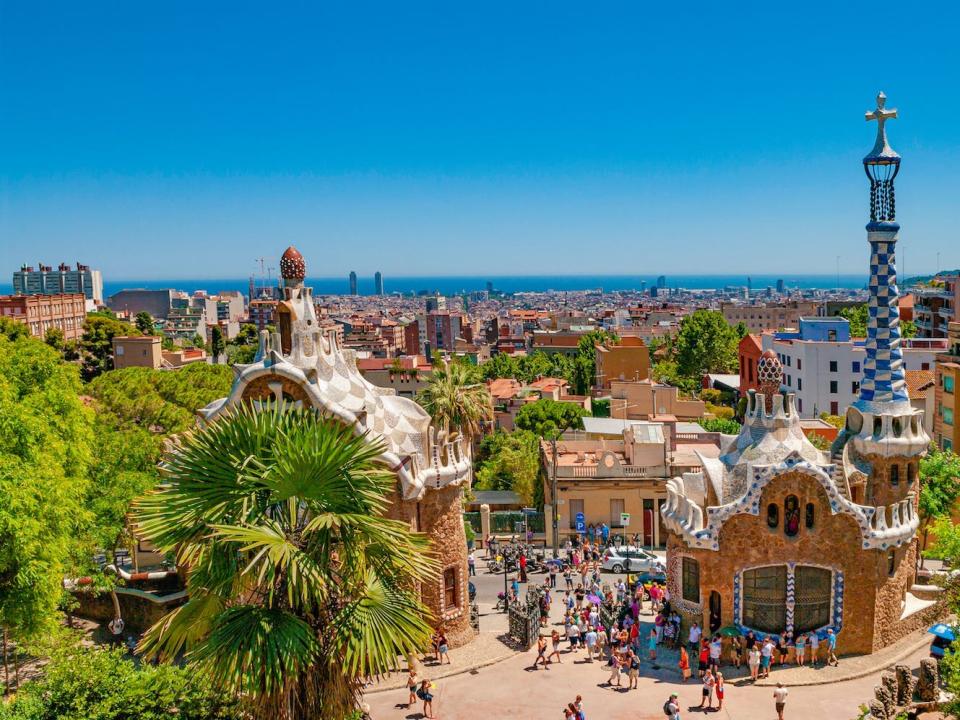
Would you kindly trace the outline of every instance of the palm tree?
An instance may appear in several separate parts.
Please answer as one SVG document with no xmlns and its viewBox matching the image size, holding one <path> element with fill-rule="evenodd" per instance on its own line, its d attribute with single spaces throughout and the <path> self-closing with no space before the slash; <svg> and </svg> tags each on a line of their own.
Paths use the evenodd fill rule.
<svg viewBox="0 0 960 720">
<path fill-rule="evenodd" d="M 463 361 L 455 361 L 435 366 L 427 386 L 418 395 L 417 400 L 432 417 L 435 424 L 448 435 L 455 431 L 472 439 L 482 434 L 482 422 L 493 420 L 493 410 L 490 392 L 481 379 L 477 367 Z"/>
<path fill-rule="evenodd" d="M 308 411 L 281 406 L 256 412 L 247 406 L 236 409 L 207 427 L 188 433 L 166 459 L 163 484 L 135 504 L 137 531 L 164 551 L 176 552 L 179 564 L 187 569 L 188 602 L 159 620 L 144 636 L 140 647 L 149 658 L 170 659 L 181 656 L 210 674 L 219 685 L 238 694 L 254 718 L 343 718 L 356 707 L 363 680 L 397 668 L 397 660 L 424 647 L 432 631 L 415 587 L 436 574 L 427 536 L 411 532 L 407 524 L 382 517 L 396 478 L 376 460 L 382 448 L 343 425 Z"/>
</svg>

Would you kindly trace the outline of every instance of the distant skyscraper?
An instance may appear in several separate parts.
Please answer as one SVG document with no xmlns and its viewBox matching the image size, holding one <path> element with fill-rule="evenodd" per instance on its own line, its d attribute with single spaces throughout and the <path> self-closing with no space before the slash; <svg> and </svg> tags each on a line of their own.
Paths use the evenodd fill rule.
<svg viewBox="0 0 960 720">
<path fill-rule="evenodd" d="M 654 286 L 650 288 L 650 296 L 655 299 L 658 295 L 658 286 Z"/>
<path fill-rule="evenodd" d="M 357 276 L 356 271 L 351 271 L 349 275 L 350 295 L 358 295 Z"/>
<path fill-rule="evenodd" d="M 433 311 L 446 310 L 446 298 L 438 294 L 427 297 L 425 304 L 425 308 L 428 313 Z"/>
<path fill-rule="evenodd" d="M 641 293 L 646 291 L 647 286 L 647 282 L 643 279 L 640 284 L 640 289 Z"/>
<path fill-rule="evenodd" d="M 492 293 L 494 289 L 494 286 L 492 281 L 487 281 L 486 284 L 486 289 L 488 293 Z"/>
<path fill-rule="evenodd" d="M 79 293 L 99 304 L 103 304 L 103 282 L 100 270 L 93 270 L 88 266 L 77 263 L 75 269 L 62 262 L 56 270 L 41 263 L 36 270 L 33 266 L 22 266 L 20 270 L 13 273 L 14 293 L 20 295 L 42 294 L 47 295 Z"/>
<path fill-rule="evenodd" d="M 657 278 L 657 288 L 662 289 L 666 289 L 667 285 L 666 277 L 662 275 Z"/>
<path fill-rule="evenodd" d="M 375 290 L 375 294 L 379 296 L 384 294 L 382 273 L 379 271 L 377 271 L 374 276 Z"/>
<path fill-rule="evenodd" d="M 776 287 L 777 293 L 783 294 L 785 291 L 785 284 L 783 279 L 779 279 L 778 278 Z"/>
</svg>

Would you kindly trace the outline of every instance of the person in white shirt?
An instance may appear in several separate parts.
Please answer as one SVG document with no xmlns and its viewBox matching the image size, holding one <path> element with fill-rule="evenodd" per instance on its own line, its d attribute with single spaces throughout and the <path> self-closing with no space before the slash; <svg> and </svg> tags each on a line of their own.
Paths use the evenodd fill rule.
<svg viewBox="0 0 960 720">
<path fill-rule="evenodd" d="M 678 698 L 678 694 L 672 694 L 667 702 L 664 706 L 665 714 L 668 718 L 668 720 L 681 720 L 680 713 L 680 704 Z M 666 711 L 669 711 L 668 716 Z"/>
<path fill-rule="evenodd" d="M 783 712 L 784 712 L 785 703 L 788 693 L 788 689 L 784 687 L 782 683 L 778 682 L 776 688 L 773 693 L 775 701 L 775 706 L 778 716 L 778 720 L 783 720 L 784 718 Z"/>
<path fill-rule="evenodd" d="M 693 623 L 689 630 L 688 641 L 689 648 L 691 653 L 699 654 L 699 643 L 702 633 L 701 629 L 697 623 Z"/>
<path fill-rule="evenodd" d="M 811 632 L 809 638 L 809 642 L 811 650 L 812 664 L 815 668 L 818 664 L 819 647 L 820 641 L 816 632 Z"/>
<path fill-rule="evenodd" d="M 761 651 L 761 664 L 760 666 L 763 678 L 769 677 L 770 666 L 772 662 L 772 657 L 775 646 L 769 635 L 764 641 Z"/>
<path fill-rule="evenodd" d="M 597 643 L 597 633 L 592 625 L 590 625 L 584 637 L 587 651 L 587 662 L 593 662 L 593 655 L 595 651 Z"/>
</svg>

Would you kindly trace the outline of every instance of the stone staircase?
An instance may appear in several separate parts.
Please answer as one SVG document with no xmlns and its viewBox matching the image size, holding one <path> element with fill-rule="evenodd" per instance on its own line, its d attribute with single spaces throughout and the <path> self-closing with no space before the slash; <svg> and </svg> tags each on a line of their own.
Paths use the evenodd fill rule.
<svg viewBox="0 0 960 720">
<path fill-rule="evenodd" d="M 843 447 L 833 451 L 831 455 L 831 462 L 835 465 L 831 476 L 834 484 L 841 495 L 848 500 L 850 500 L 847 481 L 843 469 Z"/>
</svg>

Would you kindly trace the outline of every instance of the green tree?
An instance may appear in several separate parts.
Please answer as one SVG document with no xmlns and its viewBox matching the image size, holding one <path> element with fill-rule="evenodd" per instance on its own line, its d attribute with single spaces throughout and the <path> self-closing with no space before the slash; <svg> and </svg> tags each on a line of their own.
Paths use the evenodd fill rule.
<svg viewBox="0 0 960 720">
<path fill-rule="evenodd" d="M 471 440 L 482 433 L 484 423 L 493 419 L 492 399 L 477 367 L 461 359 L 434 366 L 428 385 L 418 394 L 417 400 L 431 416 L 436 426 L 448 434 L 459 433 Z"/>
<path fill-rule="evenodd" d="M 227 364 L 247 364 L 252 362 L 254 358 L 259 345 L 259 332 L 254 324 L 241 324 L 238 334 L 233 338 L 227 342 L 226 346 Z"/>
<path fill-rule="evenodd" d="M 139 530 L 161 550 L 177 553 L 180 564 L 188 568 L 188 601 L 148 630 L 140 646 L 148 657 L 175 658 L 185 651 L 190 662 L 211 677 L 216 685 L 235 693 L 255 718 L 342 717 L 355 708 L 364 680 L 396 668 L 398 658 L 418 652 L 431 635 L 415 585 L 434 576 L 428 537 L 411 532 L 407 523 L 383 517 L 397 478 L 376 460 L 382 450 L 348 427 L 310 411 L 277 408 L 257 413 L 248 406 L 184 437 L 180 449 L 166 459 L 164 484 L 136 504 L 135 514 Z"/>
<path fill-rule="evenodd" d="M 83 375 L 85 380 L 89 380 L 113 368 L 113 348 L 112 341 L 115 336 L 136 335 L 141 334 L 129 325 L 116 319 L 112 313 L 103 312 L 88 313 L 80 343 L 83 359 Z"/>
<path fill-rule="evenodd" d="M 536 491 L 540 476 L 539 437 L 529 430 L 518 430 L 511 433 L 499 431 L 485 438 L 482 444 L 483 459 L 477 465 L 477 480 L 476 487 L 481 490 L 509 490 L 518 494 L 525 506 L 533 504 L 537 495 Z"/>
<path fill-rule="evenodd" d="M 515 419 L 515 425 L 518 429 L 531 431 L 535 436 L 549 439 L 559 437 L 566 429 L 583 429 L 582 418 L 588 414 L 581 406 L 569 402 L 555 401 L 551 399 L 542 399 L 532 403 L 524 405 L 518 412 Z"/>
<path fill-rule="evenodd" d="M 60 328 L 52 327 L 45 332 L 44 341 L 47 345 L 60 352 L 64 351 L 65 341 L 65 337 L 63 332 Z"/>
<path fill-rule="evenodd" d="M 574 387 L 575 394 L 584 395 L 588 394 L 596 381 L 595 346 L 609 342 L 614 343 L 618 342 L 619 338 L 616 334 L 602 329 L 597 329 L 584 334 L 579 338 L 577 354 L 573 361 L 572 376 L 568 379 Z"/>
<path fill-rule="evenodd" d="M 153 317 L 146 311 L 141 311 L 135 315 L 135 326 L 142 335 L 152 336 L 156 334 Z"/>
<path fill-rule="evenodd" d="M 866 337 L 867 332 L 868 312 L 866 303 L 840 308 L 839 315 L 849 321 L 850 333 L 852 337 Z"/>
<path fill-rule="evenodd" d="M 204 348 L 206 344 L 204 340 L 203 336 L 198 333 L 193 336 L 191 340 L 191 345 L 196 348 Z"/>
<path fill-rule="evenodd" d="M 123 651 L 84 647 L 76 644 L 55 649 L 44 669 L 42 677 L 25 684 L 11 704 L 0 703 L 0 720 L 163 720 L 174 717 L 180 720 L 241 720 L 241 715 L 233 698 L 216 690 L 206 678 L 174 665 L 138 666 L 124 657 Z"/>
<path fill-rule="evenodd" d="M 901 337 L 908 339 L 916 337 L 917 333 L 917 325 L 911 320 L 901 320 L 900 325 Z"/>
<path fill-rule="evenodd" d="M 737 368 L 737 350 L 738 338 L 735 330 L 728 325 L 720 312 L 708 310 L 698 310 L 682 319 L 674 345 L 678 375 L 686 379 L 698 383 L 704 374 L 712 372 L 719 373 L 735 372 Z"/>
<path fill-rule="evenodd" d="M 90 412 L 79 399 L 81 385 L 76 367 L 65 363 L 57 352 L 39 340 L 21 334 L 13 341 L 0 334 L 0 516 L 0 630 L 5 648 L 9 638 L 22 643 L 44 634 L 58 619 L 58 605 L 63 595 L 62 580 L 69 567 L 90 548 L 84 544 L 81 529 L 87 525 L 88 511 L 83 502 L 88 483 L 87 471 L 91 461 Z"/>
<path fill-rule="evenodd" d="M 212 326 L 210 334 L 210 342 L 211 354 L 215 359 L 220 357 L 225 351 L 225 343 L 223 333 L 219 326 Z"/>
<path fill-rule="evenodd" d="M 25 323 L 18 322 L 4 316 L 0 316 L 0 335 L 11 341 L 15 341 L 20 338 L 29 337 L 29 330 Z"/>
<path fill-rule="evenodd" d="M 952 452 L 940 450 L 932 443 L 927 456 L 921 459 L 919 467 L 920 485 L 920 493 L 918 504 L 920 527 L 922 535 L 921 550 L 926 550 L 931 524 L 940 518 L 949 516 L 960 496 L 960 457 Z M 921 553 L 921 567 L 923 567 L 923 557 Z"/>
</svg>

